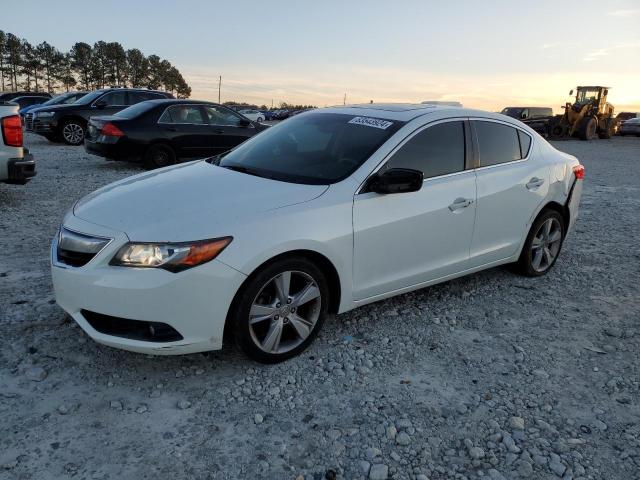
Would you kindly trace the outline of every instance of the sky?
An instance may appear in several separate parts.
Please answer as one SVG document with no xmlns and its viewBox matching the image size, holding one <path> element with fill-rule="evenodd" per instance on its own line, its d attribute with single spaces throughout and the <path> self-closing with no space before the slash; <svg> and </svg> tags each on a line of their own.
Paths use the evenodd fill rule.
<svg viewBox="0 0 640 480">
<path fill-rule="evenodd" d="M 139 48 L 147 55 L 156 54 L 176 65 L 192 88 L 192 98 L 218 101 L 218 76 L 222 76 L 221 100 L 271 105 L 283 102 L 328 106 L 346 103 L 381 102 L 418 102 L 428 100 L 456 100 L 469 107 L 495 111 L 507 106 L 551 106 L 558 114 L 576 85 L 604 85 L 610 87 L 609 100 L 618 111 L 640 111 L 640 0 L 610 0 L 606 2 L 587 0 L 516 0 L 378 1 L 350 0 L 295 1 L 129 0 L 65 0 L 63 8 L 49 9 L 41 2 L 30 0 L 0 0 L 0 28 L 38 44 L 45 40 L 65 51 L 75 42 L 118 41 L 126 48 Z"/>
</svg>

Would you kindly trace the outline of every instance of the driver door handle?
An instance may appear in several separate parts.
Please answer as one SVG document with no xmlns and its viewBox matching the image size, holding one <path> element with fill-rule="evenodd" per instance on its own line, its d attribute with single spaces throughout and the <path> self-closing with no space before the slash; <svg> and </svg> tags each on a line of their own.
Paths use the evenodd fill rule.
<svg viewBox="0 0 640 480">
<path fill-rule="evenodd" d="M 453 212 L 454 212 L 463 208 L 469 207 L 473 202 L 473 200 L 471 199 L 467 199 L 460 197 L 456 199 L 455 199 L 453 203 L 447 207 Z"/>
<path fill-rule="evenodd" d="M 544 179 L 536 178 L 538 177 L 534 177 L 529 180 L 529 182 L 525 185 L 527 189 L 531 190 L 539 187 L 543 185 L 544 183 Z"/>
</svg>

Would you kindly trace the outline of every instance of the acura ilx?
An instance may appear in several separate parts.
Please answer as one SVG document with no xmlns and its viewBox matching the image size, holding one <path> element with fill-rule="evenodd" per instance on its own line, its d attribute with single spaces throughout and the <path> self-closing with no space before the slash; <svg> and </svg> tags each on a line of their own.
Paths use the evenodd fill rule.
<svg viewBox="0 0 640 480">
<path fill-rule="evenodd" d="M 95 341 L 114 347 L 152 354 L 178 354 L 221 349 L 225 328 L 249 356 L 261 362 L 279 362 L 304 351 L 318 334 L 328 313 L 345 313 L 353 308 L 502 264 L 513 264 L 526 276 L 546 275 L 557 260 L 564 240 L 576 221 L 585 168 L 573 156 L 560 152 L 522 122 L 503 115 L 455 107 L 426 105 L 376 104 L 320 109 L 303 113 L 258 134 L 227 153 L 134 176 L 106 186 L 78 201 L 65 217 L 51 247 L 52 272 L 57 301 Z"/>
</svg>

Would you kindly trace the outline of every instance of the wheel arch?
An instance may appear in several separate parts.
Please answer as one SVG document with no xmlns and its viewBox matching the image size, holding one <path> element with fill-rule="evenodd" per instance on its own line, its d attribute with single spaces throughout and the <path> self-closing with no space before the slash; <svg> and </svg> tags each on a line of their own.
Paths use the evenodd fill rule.
<svg viewBox="0 0 640 480">
<path fill-rule="evenodd" d="M 74 120 L 80 123 L 86 128 L 88 121 L 80 115 L 74 114 L 69 114 L 69 115 L 62 116 L 58 122 L 58 130 L 60 130 L 63 124 L 71 120 Z"/>
<path fill-rule="evenodd" d="M 263 262 L 252 270 L 247 276 L 238 289 L 235 294 L 228 311 L 224 329 L 224 338 L 229 339 L 233 331 L 233 327 L 229 319 L 231 313 L 236 307 L 236 303 L 240 293 L 248 282 L 256 272 L 275 262 L 286 258 L 301 257 L 309 260 L 321 269 L 325 275 L 329 286 L 329 300 L 328 313 L 333 314 L 338 313 L 342 294 L 342 289 L 338 272 L 332 261 L 324 255 L 314 250 L 302 249 L 297 249 L 280 253 Z"/>
<path fill-rule="evenodd" d="M 342 292 L 338 271 L 332 261 L 326 256 L 316 251 L 307 249 L 296 249 L 280 253 L 263 262 L 255 268 L 248 274 L 246 279 L 238 290 L 239 291 L 243 288 L 248 279 L 252 277 L 256 272 L 275 262 L 285 258 L 298 257 L 302 257 L 314 263 L 317 267 L 321 269 L 325 276 L 329 285 L 330 294 L 329 313 L 337 313 L 340 304 Z"/>
</svg>

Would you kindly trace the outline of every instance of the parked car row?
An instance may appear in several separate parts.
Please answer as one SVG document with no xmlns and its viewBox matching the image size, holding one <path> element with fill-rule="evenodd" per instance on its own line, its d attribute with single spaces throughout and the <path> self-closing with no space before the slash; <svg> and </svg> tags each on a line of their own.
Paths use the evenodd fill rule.
<svg viewBox="0 0 640 480">
<path fill-rule="evenodd" d="M 162 167 L 176 163 L 181 160 L 209 157 L 228 151 L 252 136 L 268 127 L 219 104 L 189 100 L 162 99 L 145 101 L 129 107 L 111 115 L 92 116 L 89 120 L 85 141 L 85 148 L 88 153 L 115 160 L 143 161 L 150 168 Z"/>
</svg>

